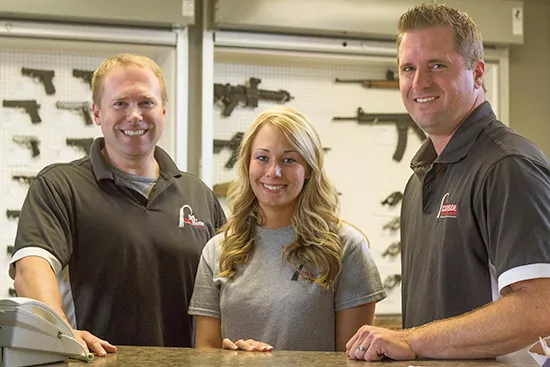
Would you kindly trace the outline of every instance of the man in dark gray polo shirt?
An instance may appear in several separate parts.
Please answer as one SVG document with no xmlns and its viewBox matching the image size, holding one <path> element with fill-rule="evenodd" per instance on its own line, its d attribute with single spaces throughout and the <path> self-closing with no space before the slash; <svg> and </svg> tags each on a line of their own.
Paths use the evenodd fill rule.
<svg viewBox="0 0 550 367">
<path fill-rule="evenodd" d="M 163 131 L 166 108 L 166 88 L 162 71 L 153 60 L 139 55 L 121 54 L 103 61 L 92 80 L 93 111 L 96 124 L 101 127 L 104 137 L 94 141 L 89 156 L 66 164 L 54 164 L 42 170 L 33 181 L 22 209 L 10 271 L 19 295 L 37 299 L 51 306 L 70 323 L 78 340 L 99 356 L 117 349 L 110 344 L 189 347 L 193 345 L 193 322 L 186 310 L 193 291 L 195 275 L 203 247 L 225 220 L 223 211 L 212 191 L 194 176 L 180 171 L 167 153 L 156 145 Z"/>
<path fill-rule="evenodd" d="M 405 106 L 413 119 L 429 136 L 410 163 L 414 173 L 407 184 L 402 204 L 401 223 L 403 294 L 403 332 L 363 326 L 347 344 L 347 355 L 354 359 L 378 360 L 385 356 L 395 359 L 434 358 L 454 359 L 495 357 L 515 351 L 550 333 L 550 163 L 537 146 L 498 121 L 489 104 L 485 101 L 483 49 L 480 31 L 467 15 L 445 5 L 419 5 L 405 14 L 399 20 L 398 52 L 400 89 Z"/>
</svg>

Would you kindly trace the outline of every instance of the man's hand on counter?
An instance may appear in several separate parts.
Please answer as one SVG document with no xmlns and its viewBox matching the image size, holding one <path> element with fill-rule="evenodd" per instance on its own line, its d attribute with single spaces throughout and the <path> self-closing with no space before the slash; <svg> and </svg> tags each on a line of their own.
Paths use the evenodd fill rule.
<svg viewBox="0 0 550 367">
<path fill-rule="evenodd" d="M 416 354 L 409 344 L 407 337 L 409 331 L 396 331 L 378 327 L 363 325 L 346 344 L 346 354 L 348 358 L 353 359 L 371 361 L 376 361 L 381 360 L 384 356 L 396 360 L 412 360 L 416 359 Z"/>
<path fill-rule="evenodd" d="M 106 356 L 107 353 L 116 353 L 117 347 L 112 345 L 107 341 L 99 338 L 87 331 L 82 330 L 78 330 L 72 329 L 74 337 L 86 350 L 91 352 L 101 357 Z"/>
</svg>

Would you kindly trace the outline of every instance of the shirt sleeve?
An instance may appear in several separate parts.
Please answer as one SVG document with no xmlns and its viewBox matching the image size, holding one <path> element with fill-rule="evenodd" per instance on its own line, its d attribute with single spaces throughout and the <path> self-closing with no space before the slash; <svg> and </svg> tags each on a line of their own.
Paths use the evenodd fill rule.
<svg viewBox="0 0 550 367">
<path fill-rule="evenodd" d="M 218 276 L 219 272 L 218 267 L 219 260 L 216 255 L 217 243 L 223 234 L 220 234 L 210 239 L 203 250 L 200 260 L 195 281 L 195 285 L 188 312 L 191 315 L 207 316 L 217 318 L 221 318 L 220 307 L 220 291 L 219 284 L 215 280 Z"/>
<path fill-rule="evenodd" d="M 72 244 L 73 232 L 70 217 L 72 200 L 66 195 L 62 195 L 59 188 L 40 174 L 32 182 L 21 210 L 15 242 L 13 258 L 21 259 L 23 254 L 38 256 L 42 252 L 32 253 L 31 248 L 39 248 L 52 255 L 57 259 L 58 263 L 54 270 L 60 266 L 62 268 L 68 264 L 73 248 Z"/>
<path fill-rule="evenodd" d="M 495 267 L 498 280 L 498 290 L 502 295 L 504 289 L 514 283 L 524 280 L 550 277 L 550 250 L 548 233 L 550 233 L 550 174 L 548 165 L 541 164 L 527 158 L 518 156 L 508 156 L 494 164 L 485 177 L 479 197 L 474 204 L 477 212 L 481 231 L 485 241 L 491 264 Z"/>
<path fill-rule="evenodd" d="M 360 232 L 345 223 L 341 237 L 344 250 L 341 272 L 338 279 L 335 297 L 335 311 L 339 311 L 345 309 L 355 307 L 367 303 L 379 301 L 387 297 L 380 278 L 379 272 L 368 248 L 367 241 Z"/>
</svg>

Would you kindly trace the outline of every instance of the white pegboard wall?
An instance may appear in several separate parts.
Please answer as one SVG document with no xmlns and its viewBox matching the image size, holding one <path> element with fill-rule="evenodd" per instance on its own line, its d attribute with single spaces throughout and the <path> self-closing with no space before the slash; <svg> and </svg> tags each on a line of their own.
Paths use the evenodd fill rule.
<svg viewBox="0 0 550 367">
<path fill-rule="evenodd" d="M 261 78 L 260 89 L 277 90 L 281 89 L 289 91 L 294 99 L 286 104 L 306 115 L 315 126 L 325 147 L 332 148 L 325 155 L 325 166 L 328 174 L 340 192 L 342 217 L 364 231 L 370 240 L 372 255 L 378 266 L 383 281 L 389 276 L 401 273 L 400 257 L 382 257 L 383 252 L 393 243 L 399 241 L 399 230 L 393 232 L 382 228 L 392 219 L 400 215 L 400 205 L 390 207 L 381 205 L 382 200 L 395 191 L 402 192 L 408 179 L 412 173 L 408 164 L 422 143 L 410 128 L 405 153 L 400 163 L 392 159 L 398 140 L 396 125 L 361 125 L 354 121 L 331 121 L 334 116 L 355 116 L 359 106 L 367 113 L 407 113 L 398 90 L 368 89 L 358 84 L 334 84 L 335 78 L 348 79 L 384 79 L 388 68 L 396 72 L 397 64 L 382 58 L 370 58 L 360 62 L 316 62 L 313 55 L 311 62 L 286 62 L 284 57 L 276 57 L 274 62 L 256 61 L 252 53 L 248 63 L 240 53 L 233 61 L 227 54 L 221 54 L 214 66 L 214 83 L 242 85 L 251 77 Z M 257 109 L 237 107 L 229 117 L 222 117 L 219 106 L 215 106 L 213 126 L 214 138 L 228 140 L 238 131 L 244 131 L 262 110 L 274 103 L 261 100 Z M 236 169 L 225 169 L 224 165 L 230 155 L 230 151 L 226 149 L 213 156 L 213 182 L 218 183 L 230 181 L 236 177 Z M 377 314 L 393 314 L 401 312 L 401 295 L 399 286 L 388 291 L 388 297 L 377 305 Z M 497 74 L 490 70 L 497 66 L 488 64 L 489 75 Z M 493 80 L 486 80 L 486 85 L 495 85 Z"/>
<path fill-rule="evenodd" d="M 66 145 L 66 138 L 94 138 L 101 135 L 101 131 L 95 124 L 87 125 L 81 112 L 56 109 L 56 101 L 91 102 L 91 91 L 88 83 L 72 76 L 72 69 L 94 70 L 104 58 L 81 53 L 61 52 L 33 52 L 28 50 L 8 49 L 0 49 L 0 100 L 35 100 L 40 105 L 38 113 L 42 121 L 38 123 L 32 123 L 29 115 L 19 108 L 0 107 L 0 130 L 1 134 L 0 177 L 1 189 L 4 194 L 0 202 L 0 226 L 2 230 L 0 237 L 0 289 L 0 296 L 8 296 L 8 289 L 13 283 L 7 273 L 10 255 L 4 250 L 6 246 L 13 245 L 17 227 L 17 220 L 6 218 L 6 210 L 20 210 L 29 186 L 23 182 L 13 180 L 12 175 L 34 176 L 47 165 L 58 162 L 67 162 L 83 156 L 85 152 Z M 22 75 L 22 67 L 34 69 L 54 70 L 53 84 L 56 90 L 54 95 L 47 95 L 43 84 L 28 76 Z M 12 140 L 13 136 L 21 136 L 36 137 L 39 141 L 40 156 L 33 157 L 30 147 L 16 143 Z"/>
<path fill-rule="evenodd" d="M 405 113 L 398 90 L 366 89 L 358 84 L 334 84 L 335 78 L 350 79 L 384 79 L 389 65 L 385 61 L 359 65 L 326 64 L 268 64 L 220 62 L 215 64 L 214 74 L 216 83 L 244 84 L 250 76 L 262 79 L 259 89 L 277 90 L 281 89 L 289 91 L 294 99 L 286 104 L 305 114 L 315 126 L 325 147 L 332 148 L 325 155 L 326 171 L 342 194 L 340 198 L 343 218 L 358 226 L 367 234 L 371 243 L 371 251 L 380 269 L 382 278 L 401 271 L 398 259 L 382 258 L 381 254 L 387 246 L 399 239 L 399 233 L 381 229 L 390 220 L 399 214 L 399 206 L 389 208 L 381 205 L 381 201 L 393 191 L 402 190 L 410 174 L 407 163 L 421 143 L 411 131 L 405 156 L 399 164 L 391 160 L 397 141 L 397 131 L 395 125 L 360 125 L 353 121 L 331 121 L 334 116 L 354 116 L 360 106 L 367 112 L 388 113 Z M 245 131 L 258 114 L 273 103 L 261 100 L 258 109 L 237 107 L 229 118 L 222 117 L 219 108 L 215 106 L 214 131 L 215 139 L 230 139 L 236 131 Z M 223 168 L 231 153 L 227 149 L 213 156 L 214 182 L 226 182 L 235 178 L 236 171 Z M 400 313 L 400 294 L 393 289 L 388 298 L 377 307 L 378 313 Z"/>
</svg>

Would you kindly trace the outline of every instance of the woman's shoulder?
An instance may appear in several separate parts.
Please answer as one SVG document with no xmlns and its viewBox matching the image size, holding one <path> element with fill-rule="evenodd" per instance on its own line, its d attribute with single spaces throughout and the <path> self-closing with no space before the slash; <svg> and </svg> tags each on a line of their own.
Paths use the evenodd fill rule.
<svg viewBox="0 0 550 367">
<path fill-rule="evenodd" d="M 343 221 L 341 224 L 339 234 L 341 240 L 344 247 L 352 246 L 356 246 L 366 244 L 368 244 L 368 239 L 366 235 L 362 230 L 355 226 L 347 222 Z"/>
<path fill-rule="evenodd" d="M 222 242 L 225 237 L 225 233 L 224 232 L 220 232 L 212 237 L 210 239 L 206 244 L 203 250 L 203 255 L 206 256 L 214 256 L 220 251 Z"/>
<path fill-rule="evenodd" d="M 341 224 L 339 234 L 341 238 L 343 238 L 355 240 L 366 240 L 366 236 L 364 232 L 362 230 L 346 221 L 342 221 Z"/>
</svg>

